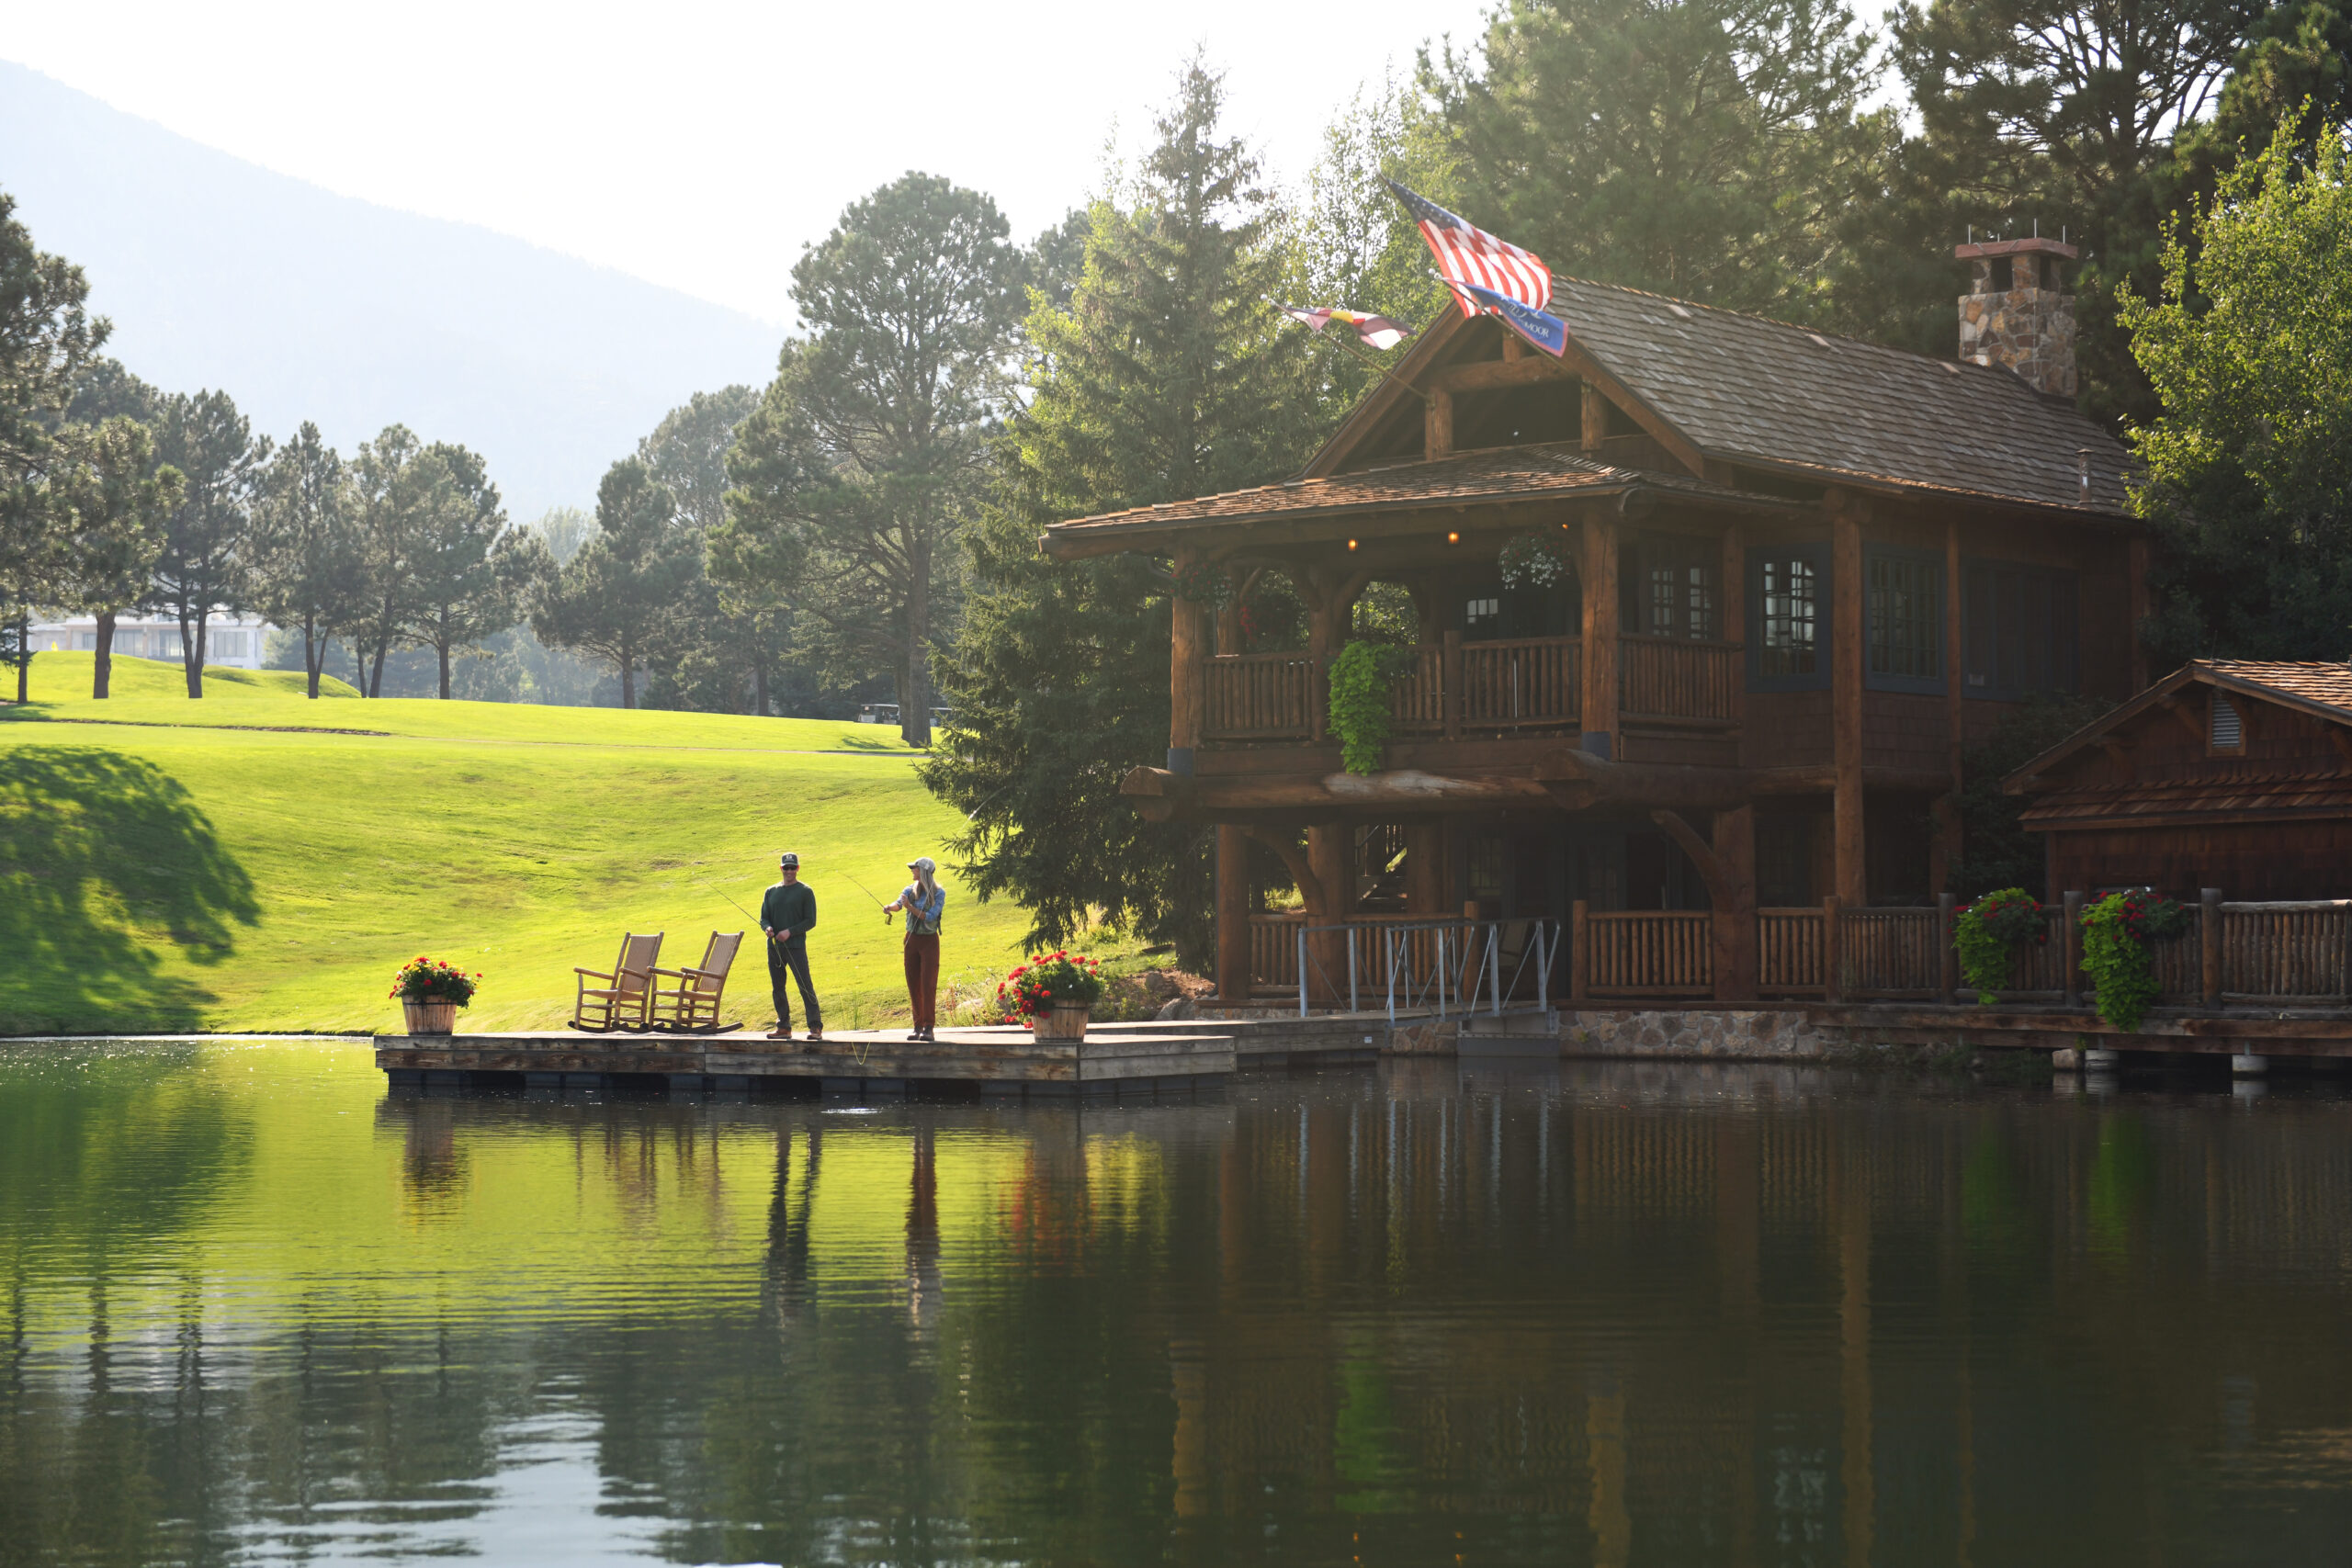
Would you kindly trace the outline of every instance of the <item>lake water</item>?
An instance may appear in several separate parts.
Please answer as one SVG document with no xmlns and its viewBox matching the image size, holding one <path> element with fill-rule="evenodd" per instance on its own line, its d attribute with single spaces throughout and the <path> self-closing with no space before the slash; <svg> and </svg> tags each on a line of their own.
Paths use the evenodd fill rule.
<svg viewBox="0 0 2352 1568">
<path fill-rule="evenodd" d="M 2352 1107 L 2329 1077 L 2246 1099 L 2215 1079 L 2077 1095 L 1767 1068 L 1588 1066 L 1517 1078 L 1421 1062 L 1309 1077 L 1251 1078 L 1188 1104 L 1087 1105 L 714 1101 L 390 1092 L 358 1045 L 0 1047 L 0 1564 L 392 1561 L 1148 1564 L 2341 1563 L 2352 1551 Z"/>
</svg>

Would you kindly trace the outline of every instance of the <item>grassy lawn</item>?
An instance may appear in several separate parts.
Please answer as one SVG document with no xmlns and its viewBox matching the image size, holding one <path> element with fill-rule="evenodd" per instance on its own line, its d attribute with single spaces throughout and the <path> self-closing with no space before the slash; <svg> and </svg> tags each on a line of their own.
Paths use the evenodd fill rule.
<svg viewBox="0 0 2352 1568">
<path fill-rule="evenodd" d="M 42 654 L 34 662 L 33 706 L 0 709 L 0 1032 L 368 1030 L 396 1023 L 389 976 L 411 955 L 442 955 L 486 976 L 467 1022 L 481 1028 L 554 1027 L 571 1010 L 573 964 L 609 964 L 623 930 L 666 931 L 665 963 L 695 962 L 709 931 L 754 927 L 728 899 L 755 910 L 780 848 L 797 849 L 821 906 L 811 960 L 834 1027 L 904 1020 L 897 938 L 855 882 L 887 900 L 903 882 L 905 860 L 942 850 L 960 818 L 924 791 L 894 732 L 857 724 L 451 702 L 302 698 L 299 676 L 209 671 L 203 702 L 180 696 L 178 666 L 118 659 L 116 699 L 88 700 L 88 655 Z M 944 977 L 1001 970 L 1015 959 L 1025 917 L 1012 905 L 976 906 L 944 873 L 951 897 Z M 764 962 L 750 943 L 729 988 L 747 1021 L 766 1017 Z"/>
</svg>

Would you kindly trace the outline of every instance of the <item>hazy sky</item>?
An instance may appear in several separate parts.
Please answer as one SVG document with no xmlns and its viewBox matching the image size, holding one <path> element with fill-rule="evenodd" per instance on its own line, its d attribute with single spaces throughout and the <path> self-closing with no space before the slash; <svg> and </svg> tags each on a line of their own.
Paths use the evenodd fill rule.
<svg viewBox="0 0 2352 1568">
<path fill-rule="evenodd" d="M 413 0 L 398 6 L 335 5 L 332 0 L 0 0 L 0 53 L 192 139 L 336 192 L 431 216 L 474 222 L 758 315 L 788 320 L 787 268 L 848 201 L 910 167 L 941 174 L 994 195 L 1022 240 L 1056 220 L 1096 185 L 1112 128 L 1131 147 L 1171 93 L 1174 69 L 1197 42 L 1227 72 L 1228 125 L 1254 140 L 1285 178 L 1305 171 L 1332 111 L 1389 62 L 1408 73 L 1418 45 L 1437 33 L 1467 44 L 1481 31 L 1482 0 L 1208 0 L 1162 6 L 1044 0 L 1025 6 L 749 4 L 739 0 L 675 0 L 667 6 Z"/>
</svg>

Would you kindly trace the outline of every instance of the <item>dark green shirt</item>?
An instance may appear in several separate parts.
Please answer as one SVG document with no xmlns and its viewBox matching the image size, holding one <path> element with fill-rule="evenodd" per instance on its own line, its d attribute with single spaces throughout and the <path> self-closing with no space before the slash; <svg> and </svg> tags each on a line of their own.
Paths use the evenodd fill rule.
<svg viewBox="0 0 2352 1568">
<path fill-rule="evenodd" d="M 817 907 L 812 889 L 805 883 L 784 884 L 780 882 L 767 889 L 763 903 L 760 919 L 763 931 L 786 931 L 787 935 L 784 946 L 788 949 L 805 946 L 805 935 L 817 922 Z"/>
</svg>

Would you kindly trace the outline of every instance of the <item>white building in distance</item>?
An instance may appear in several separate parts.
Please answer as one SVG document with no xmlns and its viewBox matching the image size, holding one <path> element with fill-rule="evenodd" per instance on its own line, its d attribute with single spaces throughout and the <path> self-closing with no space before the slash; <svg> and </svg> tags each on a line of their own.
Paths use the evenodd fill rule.
<svg viewBox="0 0 2352 1568">
<path fill-rule="evenodd" d="M 210 619 L 206 637 L 207 664 L 251 671 L 263 668 L 268 635 L 274 628 L 257 616 L 217 615 Z M 180 626 L 173 617 L 147 615 L 127 615 L 118 618 L 111 651 L 118 656 L 176 661 L 184 658 Z M 30 651 L 96 651 L 96 617 L 84 615 L 37 623 L 28 629 Z"/>
</svg>

